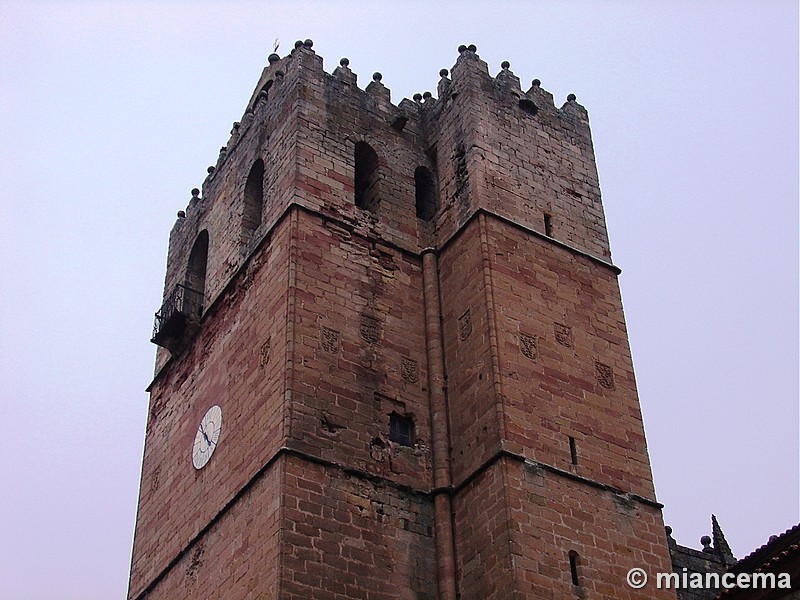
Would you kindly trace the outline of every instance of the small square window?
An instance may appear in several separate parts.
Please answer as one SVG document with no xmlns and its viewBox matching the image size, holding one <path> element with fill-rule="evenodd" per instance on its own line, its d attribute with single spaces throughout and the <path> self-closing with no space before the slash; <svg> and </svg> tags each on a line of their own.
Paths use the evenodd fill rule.
<svg viewBox="0 0 800 600">
<path fill-rule="evenodd" d="M 389 439 L 392 441 L 404 446 L 412 446 L 414 439 L 414 424 L 411 418 L 400 415 L 393 412 L 390 416 L 390 426 Z"/>
</svg>

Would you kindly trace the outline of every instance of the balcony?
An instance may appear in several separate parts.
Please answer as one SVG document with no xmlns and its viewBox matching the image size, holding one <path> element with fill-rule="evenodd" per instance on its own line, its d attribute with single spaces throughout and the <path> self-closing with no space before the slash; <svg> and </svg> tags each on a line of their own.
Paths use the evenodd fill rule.
<svg viewBox="0 0 800 600">
<path fill-rule="evenodd" d="M 203 294 L 184 285 L 179 284 L 174 287 L 155 316 L 155 320 L 151 342 L 167 349 L 174 353 L 179 352 L 196 331 L 202 313 Z"/>
</svg>

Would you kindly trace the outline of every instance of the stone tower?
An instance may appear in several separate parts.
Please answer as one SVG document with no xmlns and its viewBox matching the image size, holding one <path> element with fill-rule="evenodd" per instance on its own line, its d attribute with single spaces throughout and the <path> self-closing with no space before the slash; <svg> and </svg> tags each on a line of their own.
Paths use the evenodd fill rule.
<svg viewBox="0 0 800 600">
<path fill-rule="evenodd" d="M 437 92 L 393 104 L 378 72 L 362 91 L 346 59 L 329 75 L 307 39 L 284 58 L 273 54 L 225 148 L 170 233 L 165 292 L 152 339 L 160 347 L 151 394 L 129 593 L 129 599 L 370 599 L 675 598 L 668 591 L 629 588 L 624 578 L 631 567 L 670 572 L 667 539 L 652 481 L 617 279 L 620 270 L 612 264 L 586 110 L 571 95 L 560 109 L 537 81 L 525 92 L 506 62 L 493 78 L 473 47 L 462 46 L 452 71 L 442 70 Z"/>
</svg>

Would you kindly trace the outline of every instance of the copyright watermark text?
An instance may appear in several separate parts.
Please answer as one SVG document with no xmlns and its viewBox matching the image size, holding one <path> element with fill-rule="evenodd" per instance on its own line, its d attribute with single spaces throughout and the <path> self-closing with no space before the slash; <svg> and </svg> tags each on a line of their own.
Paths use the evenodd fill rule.
<svg viewBox="0 0 800 600">
<path fill-rule="evenodd" d="M 666 573 L 655 573 L 655 588 L 660 589 L 730 589 L 734 588 L 749 589 L 791 589 L 791 579 L 789 573 L 707 573 L 691 572 L 685 568 L 680 572 Z M 627 584 L 633 589 L 643 589 L 648 583 L 649 577 L 645 570 L 637 567 L 629 570 L 626 577 Z"/>
</svg>

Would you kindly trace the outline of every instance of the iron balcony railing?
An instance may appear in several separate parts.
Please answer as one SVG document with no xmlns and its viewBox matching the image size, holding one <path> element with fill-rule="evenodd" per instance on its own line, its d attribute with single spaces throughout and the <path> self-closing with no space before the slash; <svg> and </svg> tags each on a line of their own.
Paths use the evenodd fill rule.
<svg viewBox="0 0 800 600">
<path fill-rule="evenodd" d="M 180 338 L 185 331 L 187 323 L 198 321 L 202 313 L 203 294 L 182 284 L 177 284 L 166 298 L 160 309 L 155 315 L 152 342 L 160 346 L 169 347 L 169 342 Z"/>
</svg>

